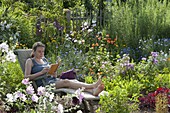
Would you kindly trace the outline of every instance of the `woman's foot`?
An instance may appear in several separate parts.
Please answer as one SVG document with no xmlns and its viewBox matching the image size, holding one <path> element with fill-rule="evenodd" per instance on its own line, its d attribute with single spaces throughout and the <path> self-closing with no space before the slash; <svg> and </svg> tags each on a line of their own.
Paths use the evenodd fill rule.
<svg viewBox="0 0 170 113">
<path fill-rule="evenodd" d="M 96 83 L 95 82 L 94 88 L 97 88 L 98 86 L 98 85 L 102 84 L 102 81 L 100 77 Z"/>
<path fill-rule="evenodd" d="M 98 96 L 104 89 L 104 84 L 100 84 L 96 87 L 98 88 L 93 89 L 93 94 L 94 96 Z"/>
</svg>

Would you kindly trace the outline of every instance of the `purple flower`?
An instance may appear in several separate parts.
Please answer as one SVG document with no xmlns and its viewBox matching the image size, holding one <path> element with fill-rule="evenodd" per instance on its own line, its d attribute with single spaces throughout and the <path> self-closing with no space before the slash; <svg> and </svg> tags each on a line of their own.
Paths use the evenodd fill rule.
<svg viewBox="0 0 170 113">
<path fill-rule="evenodd" d="M 77 89 L 75 93 L 77 97 L 78 98 L 80 103 L 83 101 L 81 100 L 85 97 L 82 95 L 82 90 L 84 90 L 84 88 L 82 89 L 79 88 L 78 91 Z"/>
<path fill-rule="evenodd" d="M 18 100 L 16 99 L 22 96 L 22 93 L 19 91 L 18 91 L 14 93 L 14 101 Z"/>
<path fill-rule="evenodd" d="M 26 99 L 26 95 L 21 93 L 20 95 L 20 99 L 23 101 L 26 101 L 27 97 Z"/>
<path fill-rule="evenodd" d="M 129 71 L 129 69 L 134 69 L 134 64 L 130 63 L 129 62 L 126 66 L 126 67 Z"/>
<path fill-rule="evenodd" d="M 39 98 L 38 97 L 36 94 L 33 94 L 31 98 L 33 102 L 36 102 L 37 103 Z"/>
<path fill-rule="evenodd" d="M 29 84 L 29 78 L 24 79 L 22 80 L 22 84 L 26 85 Z"/>
<path fill-rule="evenodd" d="M 155 64 L 159 63 L 158 62 L 158 61 L 155 57 L 153 60 L 154 65 Z"/>
<path fill-rule="evenodd" d="M 152 57 L 154 57 L 154 58 L 158 56 L 158 52 L 151 52 Z"/>
<path fill-rule="evenodd" d="M 40 88 L 39 86 L 37 90 L 38 94 L 38 95 L 42 96 L 40 95 L 45 95 L 45 91 L 46 93 L 45 88 L 45 87 L 40 86 Z"/>
<path fill-rule="evenodd" d="M 26 91 L 27 93 L 32 95 L 34 93 L 34 89 L 32 85 L 31 84 L 27 87 Z"/>
</svg>

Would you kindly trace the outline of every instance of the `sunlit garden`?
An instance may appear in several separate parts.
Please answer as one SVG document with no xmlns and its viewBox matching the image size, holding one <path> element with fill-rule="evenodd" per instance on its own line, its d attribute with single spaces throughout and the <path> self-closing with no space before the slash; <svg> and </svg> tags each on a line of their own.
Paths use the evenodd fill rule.
<svg viewBox="0 0 170 113">
<path fill-rule="evenodd" d="M 61 64 L 57 71 L 57 75 L 71 69 L 76 69 L 76 79 L 83 82 L 90 83 L 95 83 L 100 77 L 105 86 L 105 93 L 100 95 L 100 99 L 94 107 L 94 113 L 170 113 L 170 4 L 169 0 L 1 0 L 0 3 L 0 86 L 0 113 L 84 113 L 82 105 L 82 95 L 83 89 L 77 89 L 75 94 L 68 94 L 63 96 L 53 93 L 54 83 L 45 87 L 39 87 L 36 92 L 32 86 L 32 82 L 24 78 L 24 74 L 22 70 L 15 51 L 19 49 L 31 49 L 34 42 L 40 41 L 46 45 L 45 56 L 51 63 L 55 63 L 59 56 L 61 59 Z"/>
</svg>

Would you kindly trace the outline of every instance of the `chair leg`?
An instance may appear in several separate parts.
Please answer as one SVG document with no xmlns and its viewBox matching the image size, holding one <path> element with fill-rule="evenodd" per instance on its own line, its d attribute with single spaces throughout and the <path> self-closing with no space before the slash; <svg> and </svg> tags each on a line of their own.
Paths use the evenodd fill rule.
<svg viewBox="0 0 170 113">
<path fill-rule="evenodd" d="M 84 113 L 92 113 L 90 112 L 89 111 L 88 102 L 87 101 L 83 99 L 82 103 L 83 105 L 83 109 L 84 107 L 83 112 Z"/>
<path fill-rule="evenodd" d="M 93 100 L 90 100 L 88 101 L 90 109 L 90 113 L 94 113 L 94 111 L 93 106 L 94 108 L 93 104 Z"/>
</svg>

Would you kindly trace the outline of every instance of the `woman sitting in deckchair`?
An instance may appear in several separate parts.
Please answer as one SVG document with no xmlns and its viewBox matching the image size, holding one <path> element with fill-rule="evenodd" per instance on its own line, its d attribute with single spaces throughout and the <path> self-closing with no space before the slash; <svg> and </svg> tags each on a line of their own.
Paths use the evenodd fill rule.
<svg viewBox="0 0 170 113">
<path fill-rule="evenodd" d="M 44 44 L 40 42 L 37 42 L 33 44 L 32 51 L 32 58 L 28 58 L 26 61 L 25 68 L 25 78 L 30 78 L 28 79 L 33 80 L 38 77 L 45 75 L 49 70 L 49 63 L 44 56 L 45 46 Z M 42 79 L 45 79 L 46 84 L 55 83 L 56 88 L 69 88 L 76 89 L 84 87 L 86 89 L 84 90 L 91 93 L 95 96 L 99 95 L 98 94 L 104 90 L 104 83 L 103 85 L 101 79 L 97 79 L 99 80 L 97 82 L 93 84 L 89 84 L 78 81 L 66 79 L 56 79 L 56 75 L 55 72 L 53 76 L 47 76 L 44 78 Z M 42 80 L 37 80 L 36 83 L 38 87 L 43 85 Z"/>
</svg>

